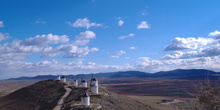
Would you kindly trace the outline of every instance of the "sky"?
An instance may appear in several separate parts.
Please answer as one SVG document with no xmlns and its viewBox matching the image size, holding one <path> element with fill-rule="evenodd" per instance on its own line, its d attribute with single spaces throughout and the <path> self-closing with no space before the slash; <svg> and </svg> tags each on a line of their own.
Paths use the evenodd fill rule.
<svg viewBox="0 0 220 110">
<path fill-rule="evenodd" d="M 167 71 L 177 69 L 207 69 L 220 72 L 220 13 L 219 0 L 206 1 L 196 0 L 61 0 L 0 0 L 0 79 L 13 78 L 23 76 L 31 76 L 52 74 L 53 75 L 82 74 L 106 72 L 127 71 L 131 70 L 152 73 L 160 71 Z"/>
</svg>

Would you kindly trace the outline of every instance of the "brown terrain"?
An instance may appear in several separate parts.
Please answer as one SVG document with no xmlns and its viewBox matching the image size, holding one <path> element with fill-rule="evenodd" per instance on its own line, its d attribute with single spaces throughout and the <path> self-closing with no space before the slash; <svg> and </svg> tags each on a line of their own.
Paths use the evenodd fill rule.
<svg viewBox="0 0 220 110">
<path fill-rule="evenodd" d="M 63 88 L 63 84 L 58 81 L 54 80 L 43 80 L 45 81 L 41 81 L 34 84 L 20 89 L 11 93 L 0 98 L 0 109 L 3 110 L 51 110 L 57 103 L 57 102 L 60 98 L 65 92 L 65 89 Z"/>
<path fill-rule="evenodd" d="M 55 80 L 43 80 L 31 85 L 17 90 L 9 94 L 0 97 L 0 109 L 3 110 L 51 110 L 57 105 L 58 101 L 63 95 L 65 93 L 64 84 L 59 81 Z M 133 109 L 140 110 L 154 110 L 154 108 L 148 105 L 133 99 L 126 96 L 122 96 L 115 93 L 110 92 L 103 88 L 99 88 L 100 94 L 96 95 L 91 95 L 91 107 L 82 107 L 80 106 L 81 102 L 81 97 L 85 92 L 89 92 L 89 88 L 79 88 L 81 87 L 76 88 L 71 86 L 72 91 L 66 99 L 64 104 L 61 110 L 70 110 L 68 109 L 76 110 L 92 110 L 98 107 L 98 109 L 103 110 L 135 110 Z"/>
<path fill-rule="evenodd" d="M 194 110 L 193 105 L 195 101 L 195 97 L 190 94 L 191 93 L 193 94 L 197 92 L 193 85 L 195 85 L 199 83 L 204 81 L 193 80 L 173 79 L 163 79 L 151 78 L 153 79 L 145 78 L 107 78 L 109 79 L 103 78 L 105 79 L 99 79 L 99 85 L 102 87 L 98 89 L 103 93 L 96 96 L 91 95 L 91 104 L 96 107 L 101 107 L 101 109 L 124 109 L 128 110 L 137 109 L 141 109 L 145 108 L 146 110 L 155 108 L 162 110 L 174 110 L 178 108 L 188 109 L 189 110 Z M 83 88 L 78 88 L 70 87 L 72 90 L 69 96 L 63 106 L 62 110 L 66 110 L 71 109 L 82 109 L 89 110 L 92 108 L 77 108 L 77 105 L 80 105 L 81 101 L 81 97 L 83 93 L 91 90 Z M 16 84 L 15 81 L 4 81 L 0 82 L 1 87 L 0 88 L 0 92 L 2 96 L 6 95 L 5 97 L 0 98 L 3 102 L 3 98 L 8 97 L 6 94 L 8 94 L 20 88 L 34 83 L 34 81 L 30 81 L 26 80 L 27 81 L 18 80 Z M 165 99 L 168 103 L 161 104 Z M 213 80 L 209 82 L 216 83 Z M 133 105 L 136 108 L 132 108 Z M 10 104 L 9 102 L 5 105 Z M 68 80 L 71 82 L 71 79 Z M 62 95 L 60 94 L 59 98 Z M 16 95 L 12 96 L 15 97 Z M 40 82 L 36 83 L 37 84 Z M 21 102 L 24 103 L 26 102 Z"/>
</svg>

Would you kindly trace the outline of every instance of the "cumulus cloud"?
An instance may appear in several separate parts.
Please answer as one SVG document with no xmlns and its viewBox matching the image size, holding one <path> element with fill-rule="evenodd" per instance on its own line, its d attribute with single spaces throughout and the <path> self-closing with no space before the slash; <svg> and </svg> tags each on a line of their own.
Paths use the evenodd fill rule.
<svg viewBox="0 0 220 110">
<path fill-rule="evenodd" d="M 184 38 L 176 37 L 173 41 L 172 39 L 172 43 L 171 45 L 167 45 L 164 50 L 165 51 L 169 51 L 180 50 L 193 49 L 197 49 L 199 47 L 205 46 L 210 44 L 214 42 L 214 39 L 212 38 L 205 38 L 201 37 L 195 38 L 194 37 Z"/>
<path fill-rule="evenodd" d="M 131 34 L 125 36 L 121 36 L 117 39 L 121 39 L 122 40 L 126 38 L 133 37 L 135 35 L 133 33 L 129 33 Z"/>
<path fill-rule="evenodd" d="M 89 50 L 92 52 L 99 51 L 99 49 L 95 47 L 94 47 Z"/>
<path fill-rule="evenodd" d="M 86 32 L 82 32 L 75 38 L 78 39 L 92 39 L 96 38 L 96 34 L 94 32 L 90 31 L 84 31 Z"/>
<path fill-rule="evenodd" d="M 136 64 L 135 67 L 140 68 L 147 68 L 145 67 L 150 68 L 157 67 L 163 65 L 163 63 L 161 61 L 157 60 L 150 60 L 150 58 L 148 57 L 139 57 L 139 59 L 138 57 L 139 61 L 138 60 Z"/>
<path fill-rule="evenodd" d="M 220 71 L 220 48 L 219 39 L 211 38 L 178 38 L 172 45 L 176 44 L 187 45 L 191 46 L 181 46 L 189 48 L 188 50 L 184 50 L 175 51 L 162 57 L 158 60 L 153 59 L 148 57 L 139 57 L 134 65 L 124 64 L 126 65 L 106 65 L 98 64 L 94 62 L 81 62 L 83 60 L 64 63 L 55 60 L 47 61 L 47 60 L 34 63 L 22 61 L 21 59 L 24 59 L 25 56 L 36 52 L 41 54 L 43 58 L 44 57 L 53 57 L 57 55 L 63 55 L 64 58 L 77 58 L 85 56 L 93 52 L 99 51 L 98 47 L 89 48 L 86 44 L 92 39 L 96 37 L 90 37 L 83 34 L 80 38 L 80 33 L 73 41 L 69 41 L 69 37 L 65 35 L 40 35 L 23 40 L 14 40 L 10 43 L 8 42 L 0 44 L 0 67 L 1 77 L 8 78 L 6 77 L 11 77 L 27 75 L 49 74 L 53 73 L 55 74 L 58 72 L 65 74 L 71 74 L 74 70 L 74 74 L 87 73 L 91 73 L 121 71 L 135 70 L 139 71 L 150 72 L 166 71 L 176 69 L 208 69 L 213 70 Z M 126 54 L 126 51 L 120 50 L 115 53 L 115 55 L 112 55 L 111 58 L 119 58 L 121 55 Z M 4 75 L 4 73 L 11 74 L 9 75 Z M 131 57 L 126 57 L 127 60 Z M 42 41 L 44 43 L 38 43 Z M 131 46 L 130 49 L 134 49 Z M 81 33 L 86 33 L 85 31 Z M 212 36 L 216 36 L 215 34 Z M 190 49 L 194 49 L 193 51 Z"/>
<path fill-rule="evenodd" d="M 38 35 L 34 37 L 32 37 L 27 39 L 23 42 L 21 43 L 27 46 L 35 46 L 33 45 L 38 46 L 44 46 L 50 44 L 64 43 L 69 42 L 69 40 L 68 36 L 64 35 L 61 36 L 57 35 L 50 34 L 46 35 Z"/>
<path fill-rule="evenodd" d="M 8 39 L 9 38 L 9 34 L 7 33 L 0 33 L 0 42 Z"/>
<path fill-rule="evenodd" d="M 150 28 L 150 27 L 147 21 L 141 21 L 141 22 L 137 27 L 137 29 L 146 29 Z"/>
<path fill-rule="evenodd" d="M 195 58 L 206 57 L 219 56 L 220 54 L 220 43 L 219 45 L 220 39 L 219 41 L 218 37 L 220 34 L 220 32 L 216 31 L 209 33 L 208 36 L 212 36 L 215 38 L 206 38 L 202 37 L 194 38 L 195 37 L 184 38 L 176 37 L 172 42 L 172 44 L 165 47 L 164 51 L 172 51 L 174 50 L 175 52 L 166 55 L 162 57 L 163 60 L 174 59 L 186 59 Z M 193 52 L 192 50 L 193 48 Z M 185 51 L 182 51 L 183 50 Z"/>
<path fill-rule="evenodd" d="M 3 21 L 0 21 L 0 28 L 4 27 Z"/>
<path fill-rule="evenodd" d="M 44 50 L 42 53 L 43 55 L 40 57 L 53 57 L 61 53 L 65 53 L 66 54 L 62 57 L 67 58 L 77 58 L 85 56 L 89 54 L 89 52 L 94 52 L 99 51 L 99 49 L 94 47 L 94 48 L 89 49 L 88 46 L 84 47 L 79 47 L 75 45 L 71 44 L 67 44 L 69 45 L 61 45 L 57 47 L 54 49 L 51 48 L 45 49 Z"/>
<path fill-rule="evenodd" d="M 133 50 L 137 48 L 134 47 L 129 47 L 129 49 Z"/>
<path fill-rule="evenodd" d="M 84 46 L 89 43 L 90 39 L 95 38 L 95 33 L 94 33 L 90 31 L 86 31 L 79 34 L 74 41 L 70 41 L 68 36 L 66 35 L 55 35 L 51 34 L 43 35 L 36 35 L 35 37 L 31 37 L 24 40 L 13 40 L 11 43 L 7 42 L 3 44 L 0 44 L 0 59 L 5 60 L 10 60 L 15 61 L 20 60 L 26 58 L 24 57 L 33 53 L 40 53 L 42 58 L 58 56 L 57 55 L 64 53 L 64 58 L 75 58 L 82 57 L 87 55 L 91 52 L 95 52 L 100 50 L 99 49 L 95 47 L 90 49 L 88 46 Z M 8 38 L 8 34 L 4 34 L 0 33 L 0 41 L 5 40 Z"/>
<path fill-rule="evenodd" d="M 80 18 L 78 19 L 73 23 L 69 22 L 66 23 L 73 27 L 77 28 L 78 27 L 83 27 L 89 29 L 91 27 L 102 27 L 103 25 L 102 24 L 98 24 L 94 22 L 90 22 L 88 18 L 85 18 L 83 19 Z"/>
<path fill-rule="evenodd" d="M 46 49 L 42 52 L 42 56 L 40 57 L 53 57 L 60 54 L 61 53 L 65 53 L 64 58 L 77 58 L 85 56 L 89 54 L 89 52 L 94 52 L 99 51 L 99 49 L 95 47 L 94 47 L 90 49 L 89 48 L 88 46 L 84 47 L 80 47 L 80 46 L 84 46 L 91 41 L 89 40 L 92 39 L 96 38 L 96 34 L 94 32 L 90 31 L 84 31 L 86 32 L 81 32 L 77 37 L 76 35 L 76 40 L 73 42 L 68 44 L 62 45 L 59 46 L 53 49 L 52 48 Z"/>
<path fill-rule="evenodd" d="M 219 56 L 220 54 L 220 45 L 218 44 L 219 45 L 214 45 L 202 48 L 198 49 L 200 50 L 194 51 L 190 51 L 184 52 L 180 51 L 176 51 L 170 54 L 168 54 L 161 58 L 164 59 L 183 59 L 197 57 L 206 57 L 215 56 Z"/>
<path fill-rule="evenodd" d="M 109 56 L 112 58 L 119 58 L 119 56 L 125 54 L 127 52 L 125 51 L 121 50 L 117 52 L 116 51 L 116 55 Z"/>
<path fill-rule="evenodd" d="M 119 20 L 118 22 L 118 26 L 122 26 L 124 22 L 123 20 Z"/>
<path fill-rule="evenodd" d="M 220 33 L 217 29 L 216 31 L 212 32 L 209 33 L 208 36 L 212 36 L 218 38 L 220 38 Z"/>
<path fill-rule="evenodd" d="M 91 41 L 88 39 L 78 39 L 74 41 L 73 44 L 74 45 L 83 46 L 89 43 Z"/>
</svg>

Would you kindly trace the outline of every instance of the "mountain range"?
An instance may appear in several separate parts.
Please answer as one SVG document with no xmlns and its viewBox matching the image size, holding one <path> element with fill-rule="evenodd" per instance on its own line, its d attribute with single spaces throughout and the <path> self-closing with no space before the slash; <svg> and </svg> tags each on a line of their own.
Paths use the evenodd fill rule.
<svg viewBox="0 0 220 110">
<path fill-rule="evenodd" d="M 61 75 L 64 76 L 70 79 L 88 79 L 92 77 L 93 76 L 100 79 L 104 79 L 109 78 L 107 79 L 124 78 L 148 78 L 167 79 L 183 79 L 192 80 L 199 79 L 203 80 L 206 79 L 215 80 L 219 78 L 220 74 L 220 72 L 215 72 L 210 70 L 202 69 L 190 69 L 186 70 L 182 69 L 175 69 L 177 70 L 167 71 L 162 71 L 154 73 L 149 73 L 137 71 L 127 71 L 111 72 L 105 73 L 87 74 L 68 75 Z M 26 77 L 12 78 L 7 80 L 17 80 L 34 79 L 40 80 L 51 79 L 56 79 L 57 76 L 55 75 L 37 75 L 39 76 L 31 77 Z"/>
</svg>

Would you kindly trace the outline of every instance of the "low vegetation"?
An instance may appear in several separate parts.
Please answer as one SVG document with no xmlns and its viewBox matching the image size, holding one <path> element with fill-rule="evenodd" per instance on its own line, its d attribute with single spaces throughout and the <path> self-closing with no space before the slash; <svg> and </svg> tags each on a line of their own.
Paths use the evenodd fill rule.
<svg viewBox="0 0 220 110">
<path fill-rule="evenodd" d="M 198 89 L 198 93 L 197 97 L 198 101 L 200 104 L 201 105 L 200 108 L 203 108 L 205 110 L 218 110 L 216 109 L 220 108 L 220 87 L 217 81 L 213 86 L 209 81 L 209 80 L 204 84 L 200 83 L 200 85 Z"/>
</svg>

